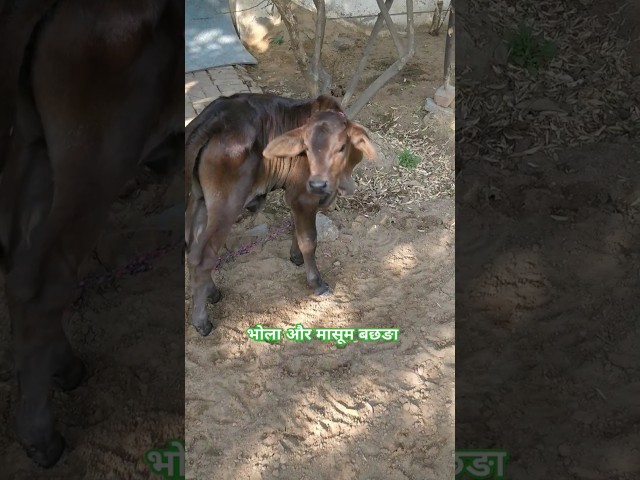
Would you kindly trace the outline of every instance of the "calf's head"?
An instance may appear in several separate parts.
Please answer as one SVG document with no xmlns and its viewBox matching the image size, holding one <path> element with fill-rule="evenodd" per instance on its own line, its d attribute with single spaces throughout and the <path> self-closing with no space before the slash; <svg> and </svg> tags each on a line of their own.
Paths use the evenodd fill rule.
<svg viewBox="0 0 640 480">
<path fill-rule="evenodd" d="M 264 150 L 263 155 L 268 158 L 281 157 L 295 157 L 305 154 L 308 161 L 310 174 L 305 187 L 308 192 L 334 198 L 339 190 L 347 194 L 353 194 L 354 187 L 351 176 L 353 169 L 362 159 L 363 155 L 372 160 L 376 158 L 376 150 L 363 127 L 356 123 L 349 121 L 343 113 L 334 111 L 324 111 L 313 114 L 305 125 L 290 131 L 273 139 Z"/>
</svg>

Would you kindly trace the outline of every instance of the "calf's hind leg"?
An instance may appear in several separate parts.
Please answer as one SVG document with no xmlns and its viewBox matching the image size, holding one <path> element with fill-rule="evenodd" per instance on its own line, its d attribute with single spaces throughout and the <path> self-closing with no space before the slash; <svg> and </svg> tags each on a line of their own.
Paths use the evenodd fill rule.
<svg viewBox="0 0 640 480">
<path fill-rule="evenodd" d="M 190 259 L 186 262 L 191 276 L 195 271 L 201 260 L 195 260 L 194 250 L 199 247 L 196 245 L 196 240 L 200 238 L 207 225 L 207 214 L 206 205 L 204 199 L 193 192 L 188 200 L 185 216 L 185 234 L 186 252 Z M 208 303 L 214 304 L 219 302 L 222 298 L 222 293 L 211 280 L 210 293 L 207 294 Z M 202 280 L 207 282 L 206 277 Z"/>
<path fill-rule="evenodd" d="M 213 250 L 207 243 L 204 237 L 207 225 L 207 213 L 204 199 L 192 199 L 188 202 L 193 209 L 193 216 L 189 228 L 191 238 L 187 245 L 187 266 L 189 273 L 191 293 L 191 322 L 201 336 L 207 336 L 213 330 L 213 324 L 209 319 L 206 307 L 208 303 L 215 303 L 221 299 L 221 294 L 213 282 L 212 274 L 217 262 L 217 250 Z"/>
<path fill-rule="evenodd" d="M 212 275 L 218 261 L 218 255 L 231 229 L 235 219 L 242 212 L 243 202 L 230 200 L 224 201 L 215 201 L 212 194 L 211 202 L 205 211 L 204 200 L 193 200 L 202 204 L 194 207 L 193 221 L 191 227 L 192 240 L 187 247 L 187 261 L 190 275 L 191 291 L 191 320 L 194 327 L 201 336 L 208 336 L 215 326 L 209 319 L 206 307 L 208 303 L 216 303 L 223 297 L 213 281 Z M 201 228 L 206 221 L 206 228 Z"/>
</svg>

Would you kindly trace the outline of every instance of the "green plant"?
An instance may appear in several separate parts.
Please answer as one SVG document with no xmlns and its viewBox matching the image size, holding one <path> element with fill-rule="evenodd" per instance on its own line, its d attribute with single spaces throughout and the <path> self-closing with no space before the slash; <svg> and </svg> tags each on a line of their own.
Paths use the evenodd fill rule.
<svg viewBox="0 0 640 480">
<path fill-rule="evenodd" d="M 509 33 L 506 40 L 508 47 L 508 58 L 509 62 L 519 67 L 525 68 L 532 72 L 536 72 L 543 67 L 555 56 L 556 50 L 556 45 L 552 42 L 543 38 L 542 36 L 534 34 L 531 28 L 521 23 L 518 29 Z"/>
<path fill-rule="evenodd" d="M 275 45 L 280 45 L 284 43 L 284 35 L 281 33 L 276 36 L 271 38 L 269 41 L 270 44 Z"/>
<path fill-rule="evenodd" d="M 399 155 L 399 162 L 400 166 L 408 169 L 412 169 L 419 164 L 421 160 L 419 156 L 413 153 L 406 148 L 404 148 Z"/>
</svg>

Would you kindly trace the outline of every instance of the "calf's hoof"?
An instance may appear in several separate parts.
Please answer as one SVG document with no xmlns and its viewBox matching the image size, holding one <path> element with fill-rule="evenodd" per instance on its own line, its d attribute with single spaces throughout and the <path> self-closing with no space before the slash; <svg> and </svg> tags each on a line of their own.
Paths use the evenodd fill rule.
<svg viewBox="0 0 640 480">
<path fill-rule="evenodd" d="M 208 321 L 204 324 L 200 325 L 195 325 L 195 328 L 198 333 L 203 337 L 205 337 L 209 335 L 213 329 L 213 324 Z"/>
<path fill-rule="evenodd" d="M 207 312 L 203 310 L 204 311 L 194 312 L 192 315 L 192 324 L 196 330 L 200 335 L 204 337 L 208 335 L 213 329 L 213 324 L 209 320 Z"/>
<path fill-rule="evenodd" d="M 85 365 L 81 360 L 76 358 L 67 368 L 66 370 L 54 377 L 54 383 L 63 391 L 71 391 L 78 387 L 88 376 L 88 371 Z"/>
<path fill-rule="evenodd" d="M 36 444 L 30 444 L 26 442 L 21 442 L 27 455 L 34 463 L 43 468 L 50 468 L 57 464 L 64 452 L 66 445 L 64 438 L 56 431 L 54 431 L 50 439 Z"/>
<path fill-rule="evenodd" d="M 332 292 L 330 288 L 327 284 L 323 283 L 319 286 L 320 287 L 315 288 L 314 292 L 316 296 L 325 297 L 330 296 Z"/>
<path fill-rule="evenodd" d="M 215 304 L 222 300 L 223 296 L 220 290 L 216 289 L 208 298 L 210 304 Z"/>
<path fill-rule="evenodd" d="M 300 266 L 304 264 L 304 260 L 302 255 L 301 253 L 297 254 L 291 253 L 290 256 L 290 261 L 297 266 Z"/>
</svg>

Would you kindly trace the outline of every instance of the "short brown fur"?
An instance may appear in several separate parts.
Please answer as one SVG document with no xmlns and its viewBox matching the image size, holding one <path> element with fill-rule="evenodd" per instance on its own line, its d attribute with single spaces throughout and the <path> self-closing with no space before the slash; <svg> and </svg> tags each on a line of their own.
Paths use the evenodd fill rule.
<svg viewBox="0 0 640 480">
<path fill-rule="evenodd" d="M 106 1 L 56 0 L 0 1 L 0 119 L 0 268 L 6 275 L 6 297 L 11 319 L 18 390 L 16 436 L 34 462 L 44 467 L 54 466 L 64 451 L 65 441 L 56 429 L 51 400 L 53 385 L 72 390 L 84 380 L 84 364 L 74 353 L 62 327 L 63 312 L 71 303 L 77 285 L 79 265 L 89 255 L 107 218 L 110 206 L 142 163 L 172 170 L 182 166 L 183 144 L 182 102 L 184 3 L 178 0 Z"/>
<path fill-rule="evenodd" d="M 354 190 L 352 171 L 365 155 L 374 160 L 376 151 L 363 127 L 348 120 L 334 99 L 326 96 L 304 101 L 263 94 L 238 94 L 231 97 L 219 99 L 208 106 L 187 128 L 185 144 L 188 194 L 185 224 L 185 237 L 192 292 L 192 323 L 201 335 L 208 335 L 214 326 L 206 312 L 207 301 L 217 302 L 222 297 L 211 277 L 219 253 L 232 227 L 244 208 L 255 211 L 263 206 L 267 193 L 277 189 L 285 189 L 285 200 L 291 210 L 295 228 L 289 258 L 297 265 L 305 265 L 307 282 L 317 295 L 327 294 L 330 290 L 318 271 L 315 257 L 317 233 L 315 220 L 318 209 L 330 207 L 339 191 L 351 195 Z"/>
</svg>

